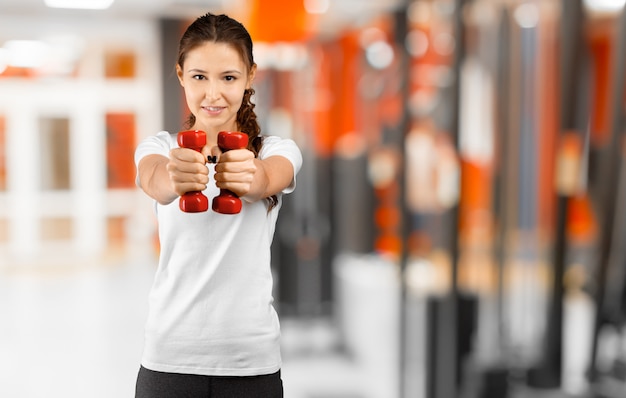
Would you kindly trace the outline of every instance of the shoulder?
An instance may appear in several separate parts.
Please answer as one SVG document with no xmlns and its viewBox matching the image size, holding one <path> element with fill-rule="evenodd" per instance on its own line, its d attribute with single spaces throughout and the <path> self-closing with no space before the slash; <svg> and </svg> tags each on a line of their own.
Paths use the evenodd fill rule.
<svg viewBox="0 0 626 398">
<path fill-rule="evenodd" d="M 170 133 L 166 131 L 161 131 L 156 134 L 145 138 L 140 142 L 135 151 L 135 159 L 137 163 L 142 158 L 148 155 L 154 154 L 158 154 L 166 156 L 169 156 L 170 150 L 178 146 L 175 133 Z"/>
<path fill-rule="evenodd" d="M 275 136 L 265 135 L 263 138 L 263 145 L 259 154 L 259 159 L 265 159 L 272 156 L 281 156 L 287 158 L 292 164 L 296 173 L 300 168 L 302 164 L 302 155 L 300 150 L 296 143 L 292 139 L 288 139 Z"/>
<path fill-rule="evenodd" d="M 148 137 L 143 140 L 143 142 L 153 143 L 159 145 L 168 147 L 170 149 L 178 146 L 177 141 L 177 133 L 171 133 L 167 131 L 160 131 L 156 134 Z"/>
</svg>

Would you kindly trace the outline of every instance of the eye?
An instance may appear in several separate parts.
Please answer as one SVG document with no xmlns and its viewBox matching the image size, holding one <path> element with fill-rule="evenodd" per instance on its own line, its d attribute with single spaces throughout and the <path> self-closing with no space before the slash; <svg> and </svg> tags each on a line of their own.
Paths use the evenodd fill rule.
<svg viewBox="0 0 626 398">
<path fill-rule="evenodd" d="M 234 81 L 237 79 L 236 77 L 231 75 L 228 75 L 224 77 L 225 80 L 229 82 Z"/>
<path fill-rule="evenodd" d="M 203 75 L 197 74 L 199 75 L 194 75 L 193 74 L 192 79 L 199 80 L 204 80 L 207 78 Z"/>
</svg>

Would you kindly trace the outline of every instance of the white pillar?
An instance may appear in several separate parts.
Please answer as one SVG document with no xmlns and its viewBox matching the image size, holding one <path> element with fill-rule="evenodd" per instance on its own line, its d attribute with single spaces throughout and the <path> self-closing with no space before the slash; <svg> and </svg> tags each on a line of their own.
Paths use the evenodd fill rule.
<svg viewBox="0 0 626 398">
<path fill-rule="evenodd" d="M 39 181 L 40 161 L 38 135 L 38 119 L 37 114 L 33 113 L 26 102 L 17 97 L 8 110 L 6 133 L 7 189 L 9 200 L 9 219 L 10 223 L 9 236 L 9 251 L 20 259 L 32 259 L 40 249 L 41 244 L 40 225 L 40 215 L 38 204 L 40 194 Z"/>
<path fill-rule="evenodd" d="M 105 249 L 107 236 L 106 229 L 106 153 L 106 129 L 104 117 L 104 112 L 99 105 L 97 98 L 83 95 L 77 104 L 72 115 L 71 131 L 72 193 L 74 197 L 75 207 L 72 214 L 74 221 L 74 245 L 79 254 L 99 254 Z"/>
</svg>

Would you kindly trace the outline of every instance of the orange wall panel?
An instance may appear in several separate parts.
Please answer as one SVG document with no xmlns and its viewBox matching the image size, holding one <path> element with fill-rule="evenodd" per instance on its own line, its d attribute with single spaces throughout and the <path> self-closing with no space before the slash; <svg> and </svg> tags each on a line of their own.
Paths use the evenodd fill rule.
<svg viewBox="0 0 626 398">
<path fill-rule="evenodd" d="M 106 118 L 107 144 L 106 152 L 107 162 L 107 185 L 109 189 L 124 188 L 135 188 L 135 169 L 133 157 L 136 140 L 135 137 L 135 115 L 131 113 L 107 113 Z"/>
</svg>

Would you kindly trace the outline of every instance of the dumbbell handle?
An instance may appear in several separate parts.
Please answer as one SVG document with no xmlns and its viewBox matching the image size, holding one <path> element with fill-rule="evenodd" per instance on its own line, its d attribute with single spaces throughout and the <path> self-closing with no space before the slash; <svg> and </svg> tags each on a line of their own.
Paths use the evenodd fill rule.
<svg viewBox="0 0 626 398">
<path fill-rule="evenodd" d="M 220 194 L 212 199 L 212 209 L 216 212 L 223 214 L 236 214 L 240 212 L 242 207 L 241 199 L 231 191 L 226 189 L 220 189 Z M 218 146 L 222 152 L 235 149 L 246 149 L 248 142 L 248 138 L 247 134 L 240 132 L 235 132 L 223 131 L 218 133 Z"/>
<path fill-rule="evenodd" d="M 193 213 L 200 212 L 204 212 L 208 210 L 208 198 L 199 191 L 191 191 L 182 195 L 179 200 L 179 208 L 184 212 Z M 181 148 L 188 148 L 200 152 L 206 144 L 206 135 L 205 131 L 195 130 L 180 131 L 177 136 L 177 142 Z"/>
</svg>

